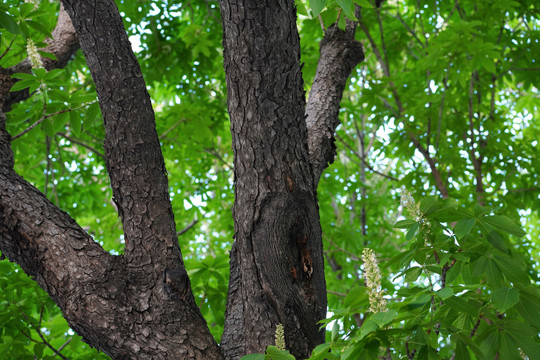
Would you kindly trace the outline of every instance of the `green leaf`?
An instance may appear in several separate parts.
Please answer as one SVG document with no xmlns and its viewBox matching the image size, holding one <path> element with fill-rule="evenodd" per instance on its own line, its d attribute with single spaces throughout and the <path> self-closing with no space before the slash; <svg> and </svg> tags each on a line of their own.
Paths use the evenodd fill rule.
<svg viewBox="0 0 540 360">
<path fill-rule="evenodd" d="M 14 78 L 29 80 L 33 80 L 36 81 L 36 77 L 32 74 L 24 73 L 15 73 L 11 76 Z"/>
<path fill-rule="evenodd" d="M 526 324 L 520 322 L 514 321 L 507 321 L 504 326 L 505 332 L 523 351 L 531 359 L 540 359 L 540 346 L 537 341 L 538 332 Z"/>
<path fill-rule="evenodd" d="M 76 111 L 71 111 L 69 112 L 70 116 L 70 125 L 71 129 L 76 136 L 80 136 L 81 133 L 82 121 L 80 114 Z"/>
<path fill-rule="evenodd" d="M 271 345 L 267 347 L 266 351 L 266 355 L 265 359 L 270 360 L 295 360 L 295 357 L 289 353 L 290 352 L 285 350 L 285 351 L 280 350 L 275 346 Z"/>
<path fill-rule="evenodd" d="M 332 342 L 333 342 L 337 341 L 339 337 L 339 333 L 340 327 L 338 322 L 336 321 L 335 320 L 332 330 L 331 338 Z"/>
<path fill-rule="evenodd" d="M 34 29 L 46 36 L 50 38 L 52 38 L 52 35 L 50 31 L 42 24 L 38 22 L 31 20 L 26 20 L 25 23 Z"/>
<path fill-rule="evenodd" d="M 44 81 L 47 81 L 56 78 L 64 73 L 66 71 L 63 69 L 54 69 L 48 72 L 47 72 L 43 78 Z"/>
<path fill-rule="evenodd" d="M 370 319 L 376 323 L 379 327 L 383 327 L 393 321 L 397 316 L 397 312 L 393 310 L 388 310 L 390 311 L 383 312 L 379 312 L 372 315 L 371 315 Z"/>
<path fill-rule="evenodd" d="M 34 74 L 37 80 L 41 80 L 44 79 L 47 74 L 47 70 L 43 68 L 33 68 L 32 71 Z"/>
<path fill-rule="evenodd" d="M 33 11 L 35 4 L 31 3 L 22 3 L 19 8 L 19 12 L 22 18 L 27 18 L 29 14 Z"/>
<path fill-rule="evenodd" d="M 41 84 L 34 79 L 32 80 L 22 80 L 17 82 L 11 87 L 10 92 L 13 92 L 22 90 L 28 88 L 37 87 L 41 86 L 39 85 Z M 31 90 L 28 91 L 32 92 Z"/>
<path fill-rule="evenodd" d="M 330 343 L 325 343 L 323 344 L 317 345 L 313 351 L 309 360 L 323 360 L 327 359 L 331 345 Z"/>
<path fill-rule="evenodd" d="M 454 232 L 456 236 L 460 239 L 467 235 L 472 229 L 475 223 L 475 219 L 466 219 L 464 220 L 459 220 L 456 224 L 454 228 Z"/>
<path fill-rule="evenodd" d="M 417 280 L 419 276 L 420 276 L 422 272 L 422 268 L 420 267 L 410 267 L 412 268 L 408 269 L 404 272 L 405 276 L 405 282 L 411 283 Z"/>
<path fill-rule="evenodd" d="M 463 313 L 463 312 L 474 317 L 478 317 L 478 310 L 473 306 L 466 301 L 465 301 L 460 297 L 455 296 L 451 296 L 445 300 L 445 303 L 452 307 L 457 313 Z"/>
<path fill-rule="evenodd" d="M 518 348 L 514 342 L 511 337 L 510 337 L 503 332 L 500 335 L 500 339 L 499 358 L 506 360 L 522 360 L 522 359 L 519 353 Z"/>
<path fill-rule="evenodd" d="M 461 359 L 466 360 L 470 359 L 470 356 L 465 343 L 460 339 L 458 339 L 456 345 L 456 351 L 455 356 L 456 354 L 456 359 Z"/>
<path fill-rule="evenodd" d="M 481 222 L 482 221 L 491 225 L 497 229 L 519 237 L 526 235 L 520 226 L 515 223 L 509 218 L 505 216 L 494 215 L 492 216 L 488 216 L 481 218 Z"/>
<path fill-rule="evenodd" d="M 397 222 L 394 226 L 396 228 L 408 228 L 415 224 L 417 224 L 417 221 L 410 219 L 405 219 L 407 220 L 402 220 Z"/>
<path fill-rule="evenodd" d="M 446 299 L 454 294 L 452 288 L 447 287 L 442 289 L 441 289 L 436 292 L 439 297 L 444 300 L 445 299 Z"/>
<path fill-rule="evenodd" d="M 357 20 L 354 14 L 353 0 L 336 0 L 337 4 L 342 8 L 345 13 L 350 19 Z"/>
<path fill-rule="evenodd" d="M 374 6 L 367 0 L 355 0 L 356 3 L 362 7 L 367 8 L 374 8 Z"/>
<path fill-rule="evenodd" d="M 326 4 L 326 0 L 309 0 L 310 6 L 312 11 L 312 15 L 313 17 L 317 17 L 322 11 L 325 8 Z"/>
<path fill-rule="evenodd" d="M 516 308 L 523 317 L 530 325 L 534 326 L 540 331 L 540 303 L 537 301 L 540 297 L 540 291 L 536 287 L 532 286 L 526 286 L 528 287 L 518 289 L 520 293 L 519 296 L 520 300 L 516 307 Z"/>
<path fill-rule="evenodd" d="M 491 300 L 495 308 L 498 312 L 503 313 L 518 303 L 519 299 L 519 294 L 517 290 L 513 288 L 500 288 L 492 291 Z"/>
<path fill-rule="evenodd" d="M 406 240 L 409 241 L 414 237 L 419 228 L 419 224 L 417 221 L 416 223 L 412 225 L 409 229 L 406 234 Z"/>
<path fill-rule="evenodd" d="M 4 28 L 13 34 L 18 34 L 20 33 L 19 28 L 16 21 L 15 20 L 10 14 L 4 11 L 0 11 L 0 28 Z"/>
</svg>

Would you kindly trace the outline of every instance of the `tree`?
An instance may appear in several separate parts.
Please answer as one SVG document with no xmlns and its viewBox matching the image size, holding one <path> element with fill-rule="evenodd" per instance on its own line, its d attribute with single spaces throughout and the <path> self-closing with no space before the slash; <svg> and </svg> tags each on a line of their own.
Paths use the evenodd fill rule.
<svg viewBox="0 0 540 360">
<path fill-rule="evenodd" d="M 534 66 L 537 24 L 533 2 L 506 3 L 458 2 L 454 4 L 385 4 L 380 9 L 359 1 L 310 2 L 310 17 L 303 2 L 298 1 L 299 21 L 294 2 L 220 1 L 225 75 L 216 71 L 218 30 L 217 9 L 212 2 L 119 4 L 127 23 L 131 34 L 138 33 L 144 46 L 137 60 L 132 51 L 120 13 L 112 1 L 63 2 L 76 32 L 66 24 L 62 9 L 55 32 L 33 20 L 57 10 L 51 5 L 24 5 L 5 14 L 5 54 L 16 54 L 1 63 L 2 112 L 0 214 L 0 247 L 3 256 L 19 264 L 56 302 L 69 324 L 86 342 L 114 358 L 239 358 L 272 345 L 279 324 L 283 325 L 287 349 L 298 358 L 307 358 L 319 343 L 313 357 L 374 358 L 381 351 L 422 356 L 450 353 L 477 356 L 516 356 L 518 347 L 531 357 L 538 352 L 534 311 L 538 280 L 529 255 L 521 253 L 518 242 L 499 233 L 522 236 L 522 230 L 506 217 L 494 213 L 496 204 L 505 203 L 505 213 L 517 219 L 518 209 L 534 209 L 538 198 L 516 203 L 513 193 L 538 193 L 536 170 L 534 155 L 532 113 L 537 111 L 538 68 Z M 381 292 L 366 292 L 358 266 L 362 249 L 369 246 L 388 259 L 382 287 L 390 289 L 407 284 L 407 289 L 391 294 L 396 298 L 389 312 L 359 311 Z M 178 189 L 192 192 L 182 196 L 185 202 L 202 193 L 202 200 L 212 203 L 200 229 L 210 238 L 235 235 L 230 254 L 229 290 L 224 289 L 224 252 L 222 242 L 177 239 L 201 220 L 173 207 Z M 35 352 L 60 348 L 46 341 L 40 326 L 46 306 L 33 309 L 9 303 L 33 329 L 19 332 L 28 339 L 39 336 Z M 27 60 L 17 63 L 30 38 L 41 39 L 47 34 L 56 61 L 43 61 L 48 72 Z M 403 204 L 412 214 L 396 226 L 408 229 L 405 235 L 391 227 L 400 217 L 392 203 L 400 185 L 417 189 L 414 195 L 423 199 L 417 206 L 411 196 Z M 229 173 L 234 172 L 234 230 L 224 224 L 220 200 L 231 191 Z M 226 82 L 234 167 L 231 171 L 226 151 L 222 88 Z M 335 313 L 332 335 L 327 339 L 318 322 L 326 317 L 328 288 L 334 297 L 327 306 Z M 524 135 L 496 140 L 514 126 L 508 113 L 518 114 L 524 123 Z M 47 160 L 27 150 L 30 139 L 40 139 Z M 340 159 L 332 174 L 322 175 L 337 153 L 333 138 L 337 130 Z M 91 196 L 77 196 L 77 186 L 61 180 L 65 177 L 78 181 Z M 68 63 L 76 48 L 74 33 L 86 58 L 87 70 L 80 55 Z M 215 178 L 220 184 L 189 184 L 191 179 Z M 354 70 L 365 56 L 359 38 L 369 47 L 365 66 Z M 16 173 L 21 172 L 45 189 L 42 193 Z M 211 249 L 202 262 L 192 258 L 202 254 L 195 246 Z M 100 119 L 94 92 L 94 83 L 105 127 L 96 125 Z M 390 283 L 390 273 L 403 275 L 402 284 Z M 106 250 L 104 238 L 123 240 Z M 364 253 L 364 274 L 368 275 L 369 251 Z M 469 292 L 457 295 L 461 287 L 476 289 L 479 295 Z M 508 150 L 510 141 L 519 144 L 520 153 Z M 174 220 L 191 224 L 177 232 Z M 408 319 L 422 318 L 431 313 L 431 321 L 420 323 Z M 423 279 L 440 287 L 413 285 Z M 228 292 L 225 316 L 218 313 Z M 31 163 L 41 163 L 44 170 L 33 171 Z M 54 164 L 74 169 L 59 173 Z M 204 165 L 184 166 L 190 158 Z M 208 154 L 193 156 L 194 146 Z M 100 173 L 104 164 L 111 184 Z M 111 214 L 114 206 L 123 227 Z M 187 61 L 174 58 L 192 52 Z M 310 93 L 306 104 L 304 78 Z M 534 249 L 530 236 L 523 244 Z M 453 310 L 464 318 L 447 316 Z M 511 96 L 521 96 L 514 107 Z M 89 235 L 74 219 L 94 233 Z M 80 208 L 93 209 L 90 217 Z M 339 341 L 340 333 L 351 341 Z M 435 194 L 446 201 L 428 198 Z"/>
<path fill-rule="evenodd" d="M 325 116 L 313 115 L 304 121 L 305 105 L 294 3 L 250 4 L 223 2 L 225 58 L 235 158 L 235 241 L 231 254 L 231 274 L 225 330 L 220 352 L 196 305 L 178 243 L 170 200 L 166 169 L 155 127 L 154 112 L 139 65 L 131 49 L 119 12 L 112 2 L 63 2 L 71 18 L 95 84 L 105 125 L 105 156 L 114 199 L 123 225 L 125 248 L 123 256 L 111 256 L 69 217 L 14 172 L 8 134 L 4 134 L 2 206 L 4 210 L 2 252 L 19 264 L 53 297 L 71 326 L 91 344 L 113 357 L 237 358 L 247 352 L 262 351 L 273 339 L 275 325 L 284 323 L 290 348 L 298 357 L 307 357 L 314 346 L 325 340 L 317 322 L 325 317 L 326 301 L 321 235 L 315 185 L 327 162 L 332 143 L 327 142 L 308 151 L 308 123 L 313 137 L 327 136 L 321 129 L 330 118 L 335 125 L 341 93 L 350 71 L 363 56 L 361 45 L 337 51 L 331 43 L 329 58 L 338 68 L 321 68 L 321 98 L 331 109 Z M 348 33 L 328 37 L 328 42 L 354 42 L 354 28 Z M 316 174 L 312 169 L 311 161 L 319 163 Z M 335 96 L 324 96 L 328 88 L 335 92 Z"/>
</svg>

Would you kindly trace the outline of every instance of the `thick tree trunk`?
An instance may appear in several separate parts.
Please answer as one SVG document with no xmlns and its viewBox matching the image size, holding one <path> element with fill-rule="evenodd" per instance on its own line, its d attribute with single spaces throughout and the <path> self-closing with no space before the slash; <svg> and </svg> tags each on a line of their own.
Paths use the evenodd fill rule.
<svg viewBox="0 0 540 360">
<path fill-rule="evenodd" d="M 224 53 L 235 167 L 235 202 L 234 206 L 235 240 L 231 254 L 231 277 L 222 349 L 227 359 L 235 359 L 247 353 L 264 352 L 266 346 L 274 344 L 274 332 L 278 323 L 284 325 L 287 348 L 298 358 L 308 358 L 313 347 L 325 339 L 319 323 L 326 315 L 326 294 L 321 234 L 317 201 L 308 151 L 306 123 L 304 119 L 305 103 L 294 1 L 220 1 L 224 32 Z"/>
</svg>

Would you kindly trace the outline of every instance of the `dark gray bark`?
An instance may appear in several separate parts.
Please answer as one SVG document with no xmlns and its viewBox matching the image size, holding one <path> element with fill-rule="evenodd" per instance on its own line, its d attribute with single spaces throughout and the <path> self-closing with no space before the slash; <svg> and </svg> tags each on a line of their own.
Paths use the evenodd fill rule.
<svg viewBox="0 0 540 360">
<path fill-rule="evenodd" d="M 354 23 L 348 21 L 346 31 L 340 30 L 336 24 L 328 28 L 323 39 L 320 44 L 320 57 L 314 82 L 310 91 L 308 105 L 306 111 L 306 119 L 309 136 L 309 148 L 316 184 L 322 173 L 334 160 L 336 153 L 334 133 L 340 122 L 338 115 L 344 89 L 351 72 L 358 63 L 364 60 L 363 45 L 354 39 L 356 27 Z"/>
</svg>

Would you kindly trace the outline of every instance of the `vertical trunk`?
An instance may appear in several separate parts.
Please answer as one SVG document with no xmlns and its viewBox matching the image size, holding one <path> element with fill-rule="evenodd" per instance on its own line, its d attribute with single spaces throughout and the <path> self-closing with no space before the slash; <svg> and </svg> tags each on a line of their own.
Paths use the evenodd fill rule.
<svg viewBox="0 0 540 360">
<path fill-rule="evenodd" d="M 234 207 L 235 241 L 231 254 L 231 278 L 222 348 L 226 358 L 234 360 L 247 353 L 263 352 L 266 346 L 273 344 L 276 325 L 280 322 L 284 327 L 287 348 L 300 359 L 308 357 L 312 348 L 325 339 L 318 322 L 326 316 L 326 296 L 320 223 L 312 170 L 309 160 L 306 125 L 304 120 L 305 100 L 301 71 L 298 33 L 296 27 L 296 14 L 293 1 L 223 1 L 221 5 L 224 33 L 224 52 L 235 166 L 235 202 Z"/>
</svg>

